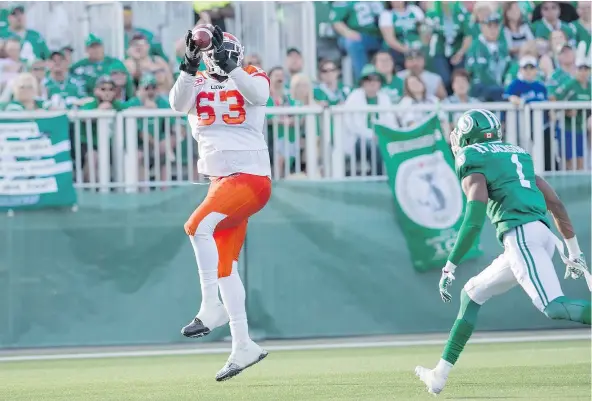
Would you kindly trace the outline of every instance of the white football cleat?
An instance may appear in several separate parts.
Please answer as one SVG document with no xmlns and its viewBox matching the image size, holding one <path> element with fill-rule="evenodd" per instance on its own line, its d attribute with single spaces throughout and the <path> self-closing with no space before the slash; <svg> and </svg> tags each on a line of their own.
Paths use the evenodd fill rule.
<svg viewBox="0 0 592 401">
<path fill-rule="evenodd" d="M 434 369 L 429 369 L 419 366 L 415 367 L 415 374 L 420 380 L 426 384 L 429 393 L 434 394 L 438 394 L 444 389 L 447 379 L 448 378 L 441 375 Z"/>
<path fill-rule="evenodd" d="M 182 329 L 181 333 L 187 337 L 199 338 L 208 335 L 213 330 L 228 323 L 229 319 L 227 311 L 222 303 L 217 303 L 206 307 L 202 307 L 196 317 L 187 325 Z"/>
<path fill-rule="evenodd" d="M 238 345 L 232 352 L 227 362 L 221 370 L 216 375 L 216 381 L 223 381 L 231 378 L 237 375 L 247 368 L 263 360 L 268 354 L 268 352 L 252 341 L 251 341 L 242 345 Z"/>
</svg>

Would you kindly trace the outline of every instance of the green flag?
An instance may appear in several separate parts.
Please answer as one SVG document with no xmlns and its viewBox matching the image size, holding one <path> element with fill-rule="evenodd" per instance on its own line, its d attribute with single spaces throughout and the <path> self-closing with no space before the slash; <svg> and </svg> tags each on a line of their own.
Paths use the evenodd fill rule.
<svg viewBox="0 0 592 401">
<path fill-rule="evenodd" d="M 62 116 L 25 121 L 14 121 L 4 120 L 0 122 L 0 209 L 13 209 L 55 207 L 72 205 L 76 203 L 76 193 L 73 187 L 72 162 L 70 153 L 69 124 L 67 116 Z"/>
<path fill-rule="evenodd" d="M 397 217 L 411 255 L 414 268 L 419 271 L 424 271 L 443 267 L 453 246 L 464 216 L 465 198 L 453 166 L 453 158 L 448 146 L 443 137 L 438 117 L 434 116 L 422 124 L 412 128 L 392 130 L 383 126 L 376 127 L 380 150 L 385 161 L 390 187 L 394 195 Z M 476 243 L 464 259 L 476 257 L 481 254 Z"/>
</svg>

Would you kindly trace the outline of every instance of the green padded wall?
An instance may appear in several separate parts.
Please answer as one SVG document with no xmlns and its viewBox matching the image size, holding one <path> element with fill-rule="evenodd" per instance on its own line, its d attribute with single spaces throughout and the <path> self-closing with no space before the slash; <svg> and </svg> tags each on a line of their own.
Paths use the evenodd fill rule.
<svg viewBox="0 0 592 401">
<path fill-rule="evenodd" d="M 14 217 L 0 216 L 0 347 L 20 347 L 171 343 L 187 341 L 178 331 L 197 311 L 200 299 L 194 254 L 182 228 L 186 218 L 208 190 L 203 186 L 191 186 L 144 194 L 102 194 L 80 191 L 79 211 L 47 210 L 16 213 Z M 250 222 L 240 267 L 247 289 L 248 310 L 253 334 L 259 338 L 291 338 L 433 332 L 447 332 L 458 309 L 458 294 L 463 284 L 502 251 L 494 237 L 493 228 L 488 224 L 482 235 L 483 257 L 460 266 L 453 287 L 455 298 L 451 304 L 442 304 L 437 289 L 439 271 L 418 274 L 412 269 L 402 235 L 393 214 L 392 196 L 385 182 L 314 183 L 303 181 L 275 182 L 272 198 L 268 206 Z M 521 289 L 517 288 L 485 305 L 481 310 L 478 330 L 570 327 L 567 323 L 548 320 L 535 309 Z M 549 178 L 567 205 L 586 255 L 590 256 L 590 175 Z M 574 282 L 561 280 L 565 291 L 569 296 L 590 297 L 584 281 Z M 215 332 L 203 340 L 216 340 L 228 335 L 228 329 Z M 557 269 L 562 278 L 563 269 L 557 257 Z"/>
</svg>

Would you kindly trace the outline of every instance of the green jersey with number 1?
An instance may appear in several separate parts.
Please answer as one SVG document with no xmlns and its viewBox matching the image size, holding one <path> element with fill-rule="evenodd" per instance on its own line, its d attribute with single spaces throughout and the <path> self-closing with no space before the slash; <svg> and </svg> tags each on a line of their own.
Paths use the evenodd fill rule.
<svg viewBox="0 0 592 401">
<path fill-rule="evenodd" d="M 455 160 L 457 174 L 461 180 L 465 177 L 475 173 L 481 174 L 485 177 L 489 194 L 489 201 L 487 207 L 487 215 L 496 229 L 497 236 L 501 243 L 504 233 L 514 228 L 535 221 L 541 221 L 548 226 L 547 211 L 545 200 L 543 195 L 536 185 L 534 168 L 532 159 L 529 153 L 520 147 L 500 141 L 494 141 L 474 144 L 462 148 Z"/>
</svg>

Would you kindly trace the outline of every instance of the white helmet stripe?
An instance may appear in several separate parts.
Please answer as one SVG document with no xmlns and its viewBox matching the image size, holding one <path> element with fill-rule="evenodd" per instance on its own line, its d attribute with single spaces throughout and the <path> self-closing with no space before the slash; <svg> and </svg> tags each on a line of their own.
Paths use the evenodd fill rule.
<svg viewBox="0 0 592 401">
<path fill-rule="evenodd" d="M 490 115 L 492 119 L 495 123 L 494 127 L 496 128 L 500 128 L 501 126 L 501 124 L 498 118 L 494 113 L 489 110 L 483 110 Z"/>
<path fill-rule="evenodd" d="M 495 128 L 496 127 L 496 123 L 494 121 L 488 113 L 491 113 L 486 110 L 482 109 L 476 109 L 476 111 L 482 114 L 488 121 L 491 126 Z"/>
</svg>

